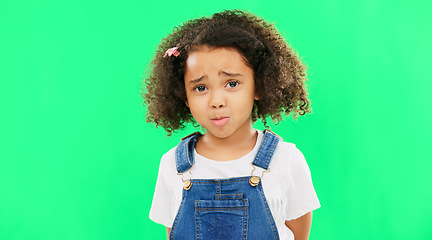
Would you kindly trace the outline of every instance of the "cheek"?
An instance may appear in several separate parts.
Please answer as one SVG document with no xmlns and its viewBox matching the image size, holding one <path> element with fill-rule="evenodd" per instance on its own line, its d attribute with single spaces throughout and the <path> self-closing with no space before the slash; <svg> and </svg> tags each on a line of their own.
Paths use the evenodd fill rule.
<svg viewBox="0 0 432 240">
<path fill-rule="evenodd" d="M 195 113 L 200 112 L 200 108 L 202 110 L 203 105 L 203 101 L 198 101 L 200 100 L 193 98 L 195 97 L 191 97 L 186 100 L 186 103 L 189 108 L 191 112 L 191 113 Z"/>
<path fill-rule="evenodd" d="M 245 107 L 248 106 L 253 106 L 254 102 L 254 100 L 257 100 L 257 96 L 253 90 L 249 90 L 238 96 L 237 97 L 235 102 L 240 103 L 242 103 L 238 105 L 241 105 Z"/>
<path fill-rule="evenodd" d="M 203 117 L 204 119 L 206 115 L 206 113 L 205 109 L 204 109 L 202 104 L 198 104 L 194 102 L 189 102 L 189 109 L 192 115 L 192 116 L 198 123 L 202 124 Z"/>
</svg>

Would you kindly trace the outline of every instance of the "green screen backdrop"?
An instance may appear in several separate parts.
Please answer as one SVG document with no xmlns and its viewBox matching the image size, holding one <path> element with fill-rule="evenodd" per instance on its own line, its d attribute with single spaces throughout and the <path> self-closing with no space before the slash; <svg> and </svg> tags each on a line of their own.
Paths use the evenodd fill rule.
<svg viewBox="0 0 432 240">
<path fill-rule="evenodd" d="M 165 228 L 152 222 L 148 218 L 160 157 L 194 129 L 189 128 L 170 137 L 144 120 L 145 111 L 139 93 L 141 81 L 157 44 L 174 27 L 189 19 L 203 16 L 225 9 L 238 8 L 251 11 L 275 24 L 308 66 L 310 96 L 314 113 L 294 121 L 288 117 L 280 124 L 271 128 L 287 141 L 295 143 L 306 157 L 322 207 L 314 212 L 311 240 L 402 239 L 432 239 L 431 143 L 432 29 L 431 1 L 401 1 L 379 0 L 351 1 L 255 1 L 99 1 L 1 0 L 0 8 L 0 240 L 111 240 L 166 239 Z"/>
</svg>

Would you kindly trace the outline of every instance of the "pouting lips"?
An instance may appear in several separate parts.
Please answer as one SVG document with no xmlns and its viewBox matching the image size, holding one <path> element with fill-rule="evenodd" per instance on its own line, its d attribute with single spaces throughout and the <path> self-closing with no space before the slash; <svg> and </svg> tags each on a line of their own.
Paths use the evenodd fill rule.
<svg viewBox="0 0 432 240">
<path fill-rule="evenodd" d="M 227 124 L 229 120 L 229 117 L 223 117 L 219 118 L 219 117 L 217 118 L 211 119 L 211 123 L 215 126 L 217 127 L 221 127 Z"/>
</svg>

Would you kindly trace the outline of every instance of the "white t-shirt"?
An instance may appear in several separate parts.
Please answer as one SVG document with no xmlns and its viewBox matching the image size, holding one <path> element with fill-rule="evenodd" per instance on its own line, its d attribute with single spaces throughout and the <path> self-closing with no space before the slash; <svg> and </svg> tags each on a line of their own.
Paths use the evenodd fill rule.
<svg viewBox="0 0 432 240">
<path fill-rule="evenodd" d="M 321 207 L 314 189 L 309 168 L 302 153 L 298 150 L 294 144 L 280 141 L 275 151 L 270 164 L 270 172 L 265 172 L 261 180 L 265 196 L 279 232 L 279 236 L 281 240 L 294 240 L 293 234 L 288 227 L 285 226 L 285 220 L 291 220 L 302 216 L 307 213 Z M 170 228 L 172 225 L 180 205 L 182 198 L 183 183 L 180 175 L 177 174 L 175 160 L 175 147 L 162 156 L 156 186 L 150 213 L 150 219 L 155 222 Z M 263 137 L 263 133 L 257 129 L 258 134 L 257 141 L 252 151 L 239 159 L 228 161 L 217 161 L 208 159 L 200 155 L 195 151 L 194 155 L 195 159 L 195 165 L 190 169 L 191 175 L 188 173 L 183 174 L 183 179 L 205 179 L 226 178 L 250 176 L 253 168 L 251 164 L 253 161 L 261 143 Z M 261 176 L 263 169 L 257 167 L 253 175 L 257 176 Z"/>
</svg>

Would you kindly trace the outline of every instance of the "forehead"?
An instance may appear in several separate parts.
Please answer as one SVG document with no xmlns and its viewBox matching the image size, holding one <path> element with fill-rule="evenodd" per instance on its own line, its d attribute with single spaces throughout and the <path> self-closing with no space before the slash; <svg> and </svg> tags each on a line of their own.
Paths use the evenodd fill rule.
<svg viewBox="0 0 432 240">
<path fill-rule="evenodd" d="M 201 74 L 206 74 L 215 71 L 225 70 L 228 71 L 253 71 L 246 63 L 244 58 L 237 50 L 229 48 L 211 48 L 206 46 L 202 46 L 190 53 L 186 61 L 186 74 L 190 73 Z"/>
</svg>

